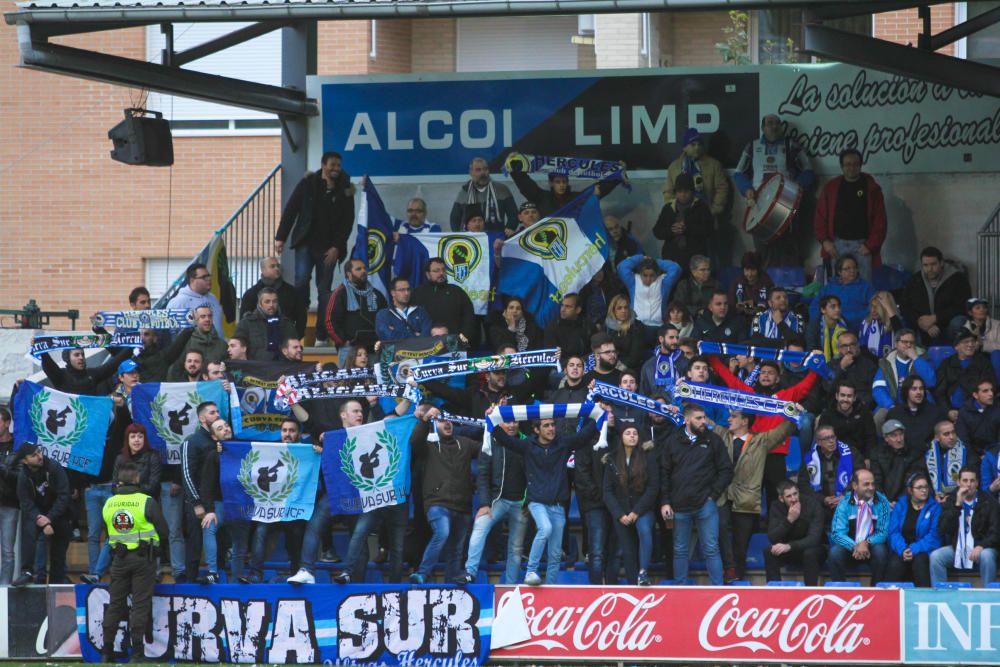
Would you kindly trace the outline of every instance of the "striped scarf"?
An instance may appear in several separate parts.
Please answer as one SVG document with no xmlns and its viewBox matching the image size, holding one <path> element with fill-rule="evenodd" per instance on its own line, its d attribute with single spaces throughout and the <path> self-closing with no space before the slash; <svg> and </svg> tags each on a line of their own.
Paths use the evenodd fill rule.
<svg viewBox="0 0 1000 667">
<path fill-rule="evenodd" d="M 594 450 L 607 448 L 607 414 L 603 409 L 591 402 L 568 404 L 537 404 L 531 405 L 497 406 L 486 418 L 482 452 L 487 455 L 492 455 L 490 435 L 497 425 L 508 422 L 547 419 L 556 419 L 589 418 L 595 421 L 600 430 L 600 437 L 594 446 Z"/>
<path fill-rule="evenodd" d="M 609 384 L 597 381 L 587 399 L 591 401 L 593 397 L 599 397 L 615 403 L 636 408 L 651 414 L 667 418 L 679 427 L 683 427 L 684 421 L 681 415 L 668 409 L 668 404 L 661 403 L 650 398 Z"/>
</svg>

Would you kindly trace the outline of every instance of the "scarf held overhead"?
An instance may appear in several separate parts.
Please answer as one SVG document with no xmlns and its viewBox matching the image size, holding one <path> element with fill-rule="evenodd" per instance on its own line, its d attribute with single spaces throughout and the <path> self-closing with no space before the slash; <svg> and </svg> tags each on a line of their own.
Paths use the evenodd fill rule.
<svg viewBox="0 0 1000 667">
<path fill-rule="evenodd" d="M 294 388 L 288 388 L 282 394 L 279 386 L 279 396 L 275 403 L 280 407 L 296 404 L 306 400 L 321 399 L 336 399 L 362 397 L 404 398 L 418 403 L 421 397 L 419 390 L 414 385 L 394 384 L 370 384 L 340 385 L 329 387 L 323 385 L 312 384 Z"/>
<path fill-rule="evenodd" d="M 123 330 L 109 334 L 77 333 L 58 335 L 38 335 L 33 338 L 29 350 L 29 358 L 38 359 L 50 352 L 75 349 L 90 349 L 123 347 L 140 348 L 144 346 L 140 332 Z"/>
<path fill-rule="evenodd" d="M 522 421 L 546 419 L 568 419 L 589 417 L 595 421 L 600 431 L 600 437 L 594 446 L 594 450 L 607 448 L 607 414 L 603 409 L 591 402 L 568 404 L 544 404 L 505 406 L 495 407 L 486 417 L 484 438 L 482 452 L 487 455 L 492 455 L 491 442 L 491 435 L 494 428 L 500 424 L 513 421 Z"/>
<path fill-rule="evenodd" d="M 832 380 L 834 375 L 823 356 L 812 352 L 790 350 L 778 348 L 699 341 L 698 346 L 699 354 L 730 355 L 750 356 L 757 359 L 778 361 L 791 364 L 802 365 L 812 370 L 825 379 Z"/>
<path fill-rule="evenodd" d="M 180 309 L 152 309 L 150 310 L 107 311 L 100 311 L 92 318 L 92 322 L 95 327 L 112 327 L 116 329 L 173 329 L 188 328 L 194 326 L 194 310 Z"/>
<path fill-rule="evenodd" d="M 668 404 L 661 403 L 646 396 L 629 391 L 622 388 L 598 381 L 589 395 L 588 400 L 596 396 L 623 405 L 637 408 L 654 415 L 665 417 L 679 427 L 684 425 L 683 416 L 668 409 Z"/>
<path fill-rule="evenodd" d="M 480 372 L 491 372 L 530 367 L 553 367 L 559 370 L 559 359 L 555 348 L 520 352 L 504 355 L 495 355 L 463 360 L 451 360 L 411 366 L 409 375 L 416 381 L 421 382 Z"/>
<path fill-rule="evenodd" d="M 563 157 L 528 154 L 513 152 L 507 156 L 503 168 L 503 174 L 508 175 L 514 171 L 520 171 L 526 173 L 541 173 L 563 175 L 569 178 L 622 180 L 628 186 L 624 163 L 616 161 L 594 159 L 578 157 Z"/>
<path fill-rule="evenodd" d="M 796 405 L 792 402 L 735 389 L 730 389 L 686 381 L 681 381 L 675 387 L 675 396 L 683 400 L 701 404 L 718 405 L 733 411 L 747 412 L 765 415 L 779 415 L 793 422 L 797 421 L 800 413 Z"/>
</svg>

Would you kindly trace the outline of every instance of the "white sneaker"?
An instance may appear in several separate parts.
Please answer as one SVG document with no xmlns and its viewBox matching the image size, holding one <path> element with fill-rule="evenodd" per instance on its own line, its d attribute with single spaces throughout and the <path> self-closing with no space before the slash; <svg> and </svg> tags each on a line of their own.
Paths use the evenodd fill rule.
<svg viewBox="0 0 1000 667">
<path fill-rule="evenodd" d="M 315 579 L 314 575 L 302 567 L 296 574 L 288 578 L 286 582 L 293 584 L 315 584 Z"/>
<path fill-rule="evenodd" d="M 542 584 L 542 580 L 540 576 L 536 573 L 532 572 L 527 572 L 525 578 L 524 583 L 529 586 L 538 586 Z"/>
</svg>

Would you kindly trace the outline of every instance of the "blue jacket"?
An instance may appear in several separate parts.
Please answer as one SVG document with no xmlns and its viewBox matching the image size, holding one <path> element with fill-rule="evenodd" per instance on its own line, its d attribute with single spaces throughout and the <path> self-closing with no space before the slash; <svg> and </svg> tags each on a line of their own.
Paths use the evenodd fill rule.
<svg viewBox="0 0 1000 667">
<path fill-rule="evenodd" d="M 838 297 L 840 301 L 842 318 L 847 322 L 849 329 L 853 331 L 857 330 L 860 324 L 869 313 L 869 304 L 875 293 L 873 286 L 867 281 L 859 277 L 852 282 L 844 284 L 835 279 L 825 285 L 810 305 L 810 317 L 813 321 L 819 317 L 819 301 L 828 294 Z"/>
<path fill-rule="evenodd" d="M 896 352 L 894 351 L 878 361 L 878 369 L 873 380 L 872 389 L 872 397 L 878 407 L 888 409 L 896 405 L 905 405 L 905 397 L 899 396 L 899 386 L 906 377 L 897 377 L 896 362 Z M 908 368 L 908 375 L 916 373 L 924 380 L 926 391 L 926 401 L 933 403 L 934 399 L 931 393 L 936 381 L 934 369 L 927 360 L 922 357 L 918 357 L 911 362 Z"/>
<path fill-rule="evenodd" d="M 376 313 L 375 324 L 376 334 L 379 340 L 388 341 L 430 335 L 432 322 L 429 314 L 423 306 L 410 306 L 411 310 L 404 321 L 399 315 L 396 309 L 391 307 L 382 309 Z"/>
<path fill-rule="evenodd" d="M 663 321 L 668 321 L 668 308 L 671 293 L 682 272 L 681 268 L 676 262 L 661 259 L 655 261 L 663 274 L 661 286 L 661 314 Z M 634 309 L 636 282 L 641 279 L 636 272 L 644 258 L 640 253 L 623 260 L 617 267 L 618 276 L 625 285 Z"/>
<path fill-rule="evenodd" d="M 547 446 L 540 445 L 534 437 L 524 440 L 510 437 L 498 427 L 492 433 L 493 443 L 524 454 L 526 468 L 527 488 L 526 499 L 528 503 L 535 502 L 548 505 L 553 505 L 567 501 L 570 493 L 566 466 L 570 455 L 577 448 L 588 445 L 597 438 L 598 432 L 594 422 L 588 418 L 586 425 L 578 432 L 558 437 Z"/>
<path fill-rule="evenodd" d="M 847 491 L 835 510 L 829 536 L 830 545 L 836 545 L 849 550 L 853 549 L 855 543 L 852 536 L 854 532 L 852 524 L 855 520 L 857 515 L 857 506 L 852 492 Z M 881 492 L 876 492 L 873 509 L 873 518 L 874 522 L 873 531 L 869 538 L 869 544 L 887 543 L 889 537 L 890 515 L 891 511 L 889 502 Z"/>
<path fill-rule="evenodd" d="M 941 546 L 938 527 L 941 510 L 940 505 L 932 494 L 918 516 L 916 527 L 916 541 L 912 543 L 906 543 L 902 530 L 909 504 L 909 498 L 904 494 L 896 503 L 891 515 L 889 530 L 889 543 L 891 548 L 896 554 L 901 555 L 905 549 L 910 548 L 913 554 L 928 553 Z"/>
<path fill-rule="evenodd" d="M 980 471 L 980 489 L 986 493 L 990 493 L 989 487 L 998 476 L 998 456 L 1000 456 L 1000 448 L 994 447 L 983 453 Z M 1000 494 L 992 494 L 995 498 L 1000 499 Z"/>
</svg>

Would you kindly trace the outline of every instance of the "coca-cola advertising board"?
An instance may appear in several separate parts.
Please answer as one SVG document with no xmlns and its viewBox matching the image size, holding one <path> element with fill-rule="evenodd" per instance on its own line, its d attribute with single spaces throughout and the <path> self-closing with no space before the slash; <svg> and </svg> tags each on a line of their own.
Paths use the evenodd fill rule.
<svg viewBox="0 0 1000 667">
<path fill-rule="evenodd" d="M 520 621 L 504 610 L 520 596 L 530 640 L 491 650 L 491 657 L 502 661 L 519 659 L 584 661 L 588 660 L 749 662 L 812 663 L 901 663 L 900 594 L 899 590 L 863 589 L 752 587 L 681 587 L 657 588 L 576 586 L 529 588 L 496 587 L 496 624 Z"/>
</svg>

